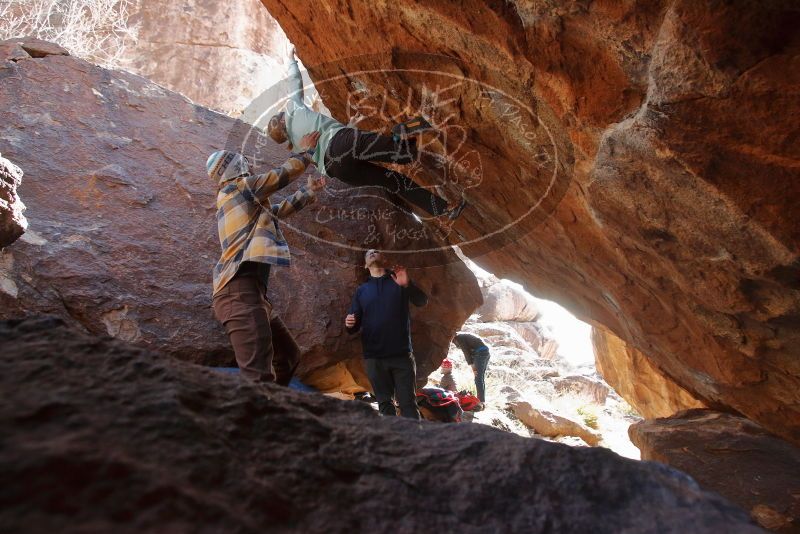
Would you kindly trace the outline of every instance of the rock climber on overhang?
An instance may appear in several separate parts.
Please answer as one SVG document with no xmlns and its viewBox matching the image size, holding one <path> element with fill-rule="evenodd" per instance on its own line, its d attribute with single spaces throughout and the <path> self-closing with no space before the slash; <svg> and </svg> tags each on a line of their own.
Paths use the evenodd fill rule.
<svg viewBox="0 0 800 534">
<path fill-rule="evenodd" d="M 416 184 L 405 174 L 380 166 L 375 163 L 408 164 L 418 160 L 417 134 L 433 129 L 424 118 L 418 117 L 395 127 L 393 136 L 387 136 L 345 125 L 332 118 L 311 109 L 304 102 L 303 84 L 296 57 L 294 47 L 289 52 L 289 73 L 293 91 L 285 110 L 273 116 L 268 123 L 267 132 L 272 139 L 281 145 L 288 141 L 290 149 L 297 144 L 304 135 L 316 131 L 320 132 L 319 142 L 312 158 L 321 173 L 356 187 L 377 186 L 397 195 L 438 219 L 440 226 L 449 226 L 461 214 L 467 203 L 463 200 L 455 206 L 448 206 L 448 202 Z"/>
</svg>

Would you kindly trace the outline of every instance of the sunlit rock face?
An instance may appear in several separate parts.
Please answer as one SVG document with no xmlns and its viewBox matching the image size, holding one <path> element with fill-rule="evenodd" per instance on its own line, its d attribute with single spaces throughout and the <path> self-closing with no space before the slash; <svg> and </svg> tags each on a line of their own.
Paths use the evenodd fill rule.
<svg viewBox="0 0 800 534">
<path fill-rule="evenodd" d="M 27 222 L 24 216 L 25 207 L 17 193 L 17 189 L 21 183 L 23 172 L 18 166 L 0 155 L 0 248 L 10 245 L 22 235 L 27 227 Z"/>
<path fill-rule="evenodd" d="M 169 89 L 181 93 L 200 105 L 234 115 L 243 110 L 262 92 L 283 78 L 283 64 L 289 43 L 275 21 L 257 0 L 245 0 L 229 3 L 221 3 L 208 0 L 194 0 L 175 2 L 139 0 L 131 9 L 128 25 L 136 30 L 136 38 L 128 43 L 120 59 L 123 68 L 144 76 Z"/>
<path fill-rule="evenodd" d="M 25 164 L 25 177 L 18 191 L 28 207 L 29 231 L 0 255 L 0 318 L 11 319 L 38 312 L 53 313 L 93 334 L 104 334 L 200 364 L 234 365 L 230 343 L 211 311 L 212 269 L 221 254 L 216 223 L 216 186 L 205 173 L 206 157 L 221 148 L 252 150 L 242 139 L 252 133 L 245 124 L 197 105 L 145 79 L 129 73 L 102 69 L 77 58 L 42 52 L 35 59 L 16 44 L 0 43 L 0 138 L 3 157 Z M 364 249 L 389 241 L 405 247 L 435 248 L 423 256 L 433 266 L 412 257 L 390 258 L 407 264 L 411 276 L 431 297 L 431 305 L 415 310 L 412 331 L 420 376 L 436 368 L 448 350 L 450 337 L 482 301 L 475 277 L 449 249 L 443 249 L 427 234 L 409 243 L 396 233 L 397 227 L 423 230 L 420 224 L 398 210 L 389 212 L 370 230 L 375 242 L 363 243 L 364 220 L 348 216 L 354 203 L 350 197 L 323 190 L 317 202 L 281 223 L 293 254 L 292 266 L 275 268 L 270 279 L 269 297 L 304 351 L 298 373 L 302 376 L 349 359 L 360 378 L 361 346 L 359 338 L 345 332 L 344 319 L 356 288 L 368 276 L 362 265 Z M 265 171 L 283 164 L 289 153 L 261 135 L 256 170 Z M 375 211 L 388 202 L 384 194 L 356 201 L 365 212 Z M 307 180 L 303 177 L 272 197 L 276 202 Z"/>
<path fill-rule="evenodd" d="M 468 2 L 356 1 L 343 8 L 337 2 L 262 0 L 296 47 L 332 113 L 344 121 L 352 111 L 375 111 L 362 125 L 386 129 L 394 121 L 422 111 L 448 133 L 448 153 L 478 174 L 453 171 L 445 188 L 453 195 L 463 191 L 470 205 L 456 226 L 464 252 L 501 277 L 521 282 L 535 294 L 561 302 L 583 319 L 604 326 L 652 361 L 663 373 L 700 400 L 737 411 L 790 440 L 800 444 L 800 278 L 797 126 L 800 113 L 798 13 L 794 0 L 767 2 L 696 2 L 689 0 L 562 2 Z M 444 172 L 432 164 L 416 175 L 419 181 L 434 185 Z M 443 89 L 445 78 L 458 81 Z"/>
<path fill-rule="evenodd" d="M 478 279 L 482 289 L 484 303 L 476 311 L 482 322 L 504 321 L 509 322 L 535 322 L 540 314 L 534 298 L 529 294 L 491 275 Z"/>
<path fill-rule="evenodd" d="M 679 411 L 695 408 L 703 408 L 707 406 L 676 383 L 659 369 L 643 354 L 610 332 L 600 327 L 594 327 L 591 336 L 597 370 L 609 384 L 645 418 L 667 417 Z"/>
</svg>

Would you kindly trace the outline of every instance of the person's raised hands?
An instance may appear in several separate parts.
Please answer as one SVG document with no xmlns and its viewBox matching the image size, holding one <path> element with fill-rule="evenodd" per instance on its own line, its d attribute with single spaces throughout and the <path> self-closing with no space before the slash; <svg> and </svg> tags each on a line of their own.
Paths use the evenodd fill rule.
<svg viewBox="0 0 800 534">
<path fill-rule="evenodd" d="M 393 269 L 394 272 L 391 274 L 392 278 L 396 283 L 402 287 L 407 287 L 409 283 L 409 278 L 407 270 L 405 267 L 397 265 Z"/>
<path fill-rule="evenodd" d="M 309 176 L 307 182 L 307 186 L 310 190 L 315 192 L 319 191 L 325 187 L 326 183 L 326 177 L 321 175 L 315 176 Z"/>
</svg>

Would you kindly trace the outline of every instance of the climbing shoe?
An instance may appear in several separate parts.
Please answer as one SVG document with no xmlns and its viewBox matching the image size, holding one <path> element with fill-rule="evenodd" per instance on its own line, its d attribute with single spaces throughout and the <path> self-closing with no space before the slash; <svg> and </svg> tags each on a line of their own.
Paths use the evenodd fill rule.
<svg viewBox="0 0 800 534">
<path fill-rule="evenodd" d="M 448 218 L 451 221 L 455 221 L 461 214 L 467 205 L 466 200 L 462 199 L 460 203 L 455 207 L 451 209 L 447 212 Z"/>
<path fill-rule="evenodd" d="M 358 392 L 354 394 L 356 400 L 368 403 L 377 403 L 377 399 L 368 392 Z"/>
<path fill-rule="evenodd" d="M 392 129 L 392 134 L 395 141 L 405 139 L 409 135 L 420 132 L 432 130 L 434 129 L 428 121 L 423 116 L 419 116 L 402 123 L 395 125 Z"/>
</svg>

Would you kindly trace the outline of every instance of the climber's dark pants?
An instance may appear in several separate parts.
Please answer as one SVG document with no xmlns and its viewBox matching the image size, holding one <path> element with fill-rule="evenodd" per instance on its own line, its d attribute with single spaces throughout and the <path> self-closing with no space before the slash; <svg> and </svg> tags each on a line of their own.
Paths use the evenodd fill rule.
<svg viewBox="0 0 800 534">
<path fill-rule="evenodd" d="M 377 186 L 397 195 L 428 213 L 435 216 L 445 213 L 447 209 L 447 202 L 416 184 L 404 174 L 376 165 L 370 162 L 406 164 L 416 161 L 418 155 L 415 141 L 396 141 L 391 137 L 352 128 L 342 128 L 331 140 L 326 153 L 325 166 L 326 174 L 352 186 Z"/>
<path fill-rule="evenodd" d="M 365 369 L 373 389 L 373 393 L 378 401 L 380 414 L 387 416 L 396 416 L 396 411 L 392 399 L 396 397 L 402 416 L 419 420 L 420 416 L 416 403 L 415 389 L 416 383 L 416 368 L 413 353 L 404 356 L 381 358 L 365 358 Z"/>
<path fill-rule="evenodd" d="M 472 355 L 475 374 L 475 382 L 478 399 L 482 402 L 485 402 L 485 375 L 490 358 L 490 350 L 486 347 L 482 347 L 475 350 Z"/>
<path fill-rule="evenodd" d="M 269 272 L 249 262 L 244 262 L 234 277 L 213 297 L 213 307 L 215 316 L 224 326 L 234 351 L 237 363 L 243 376 L 254 381 L 269 382 L 276 382 L 281 385 L 288 385 L 299 361 L 300 349 L 290 332 L 279 316 L 272 313 L 271 306 L 266 299 L 267 280 Z"/>
</svg>

